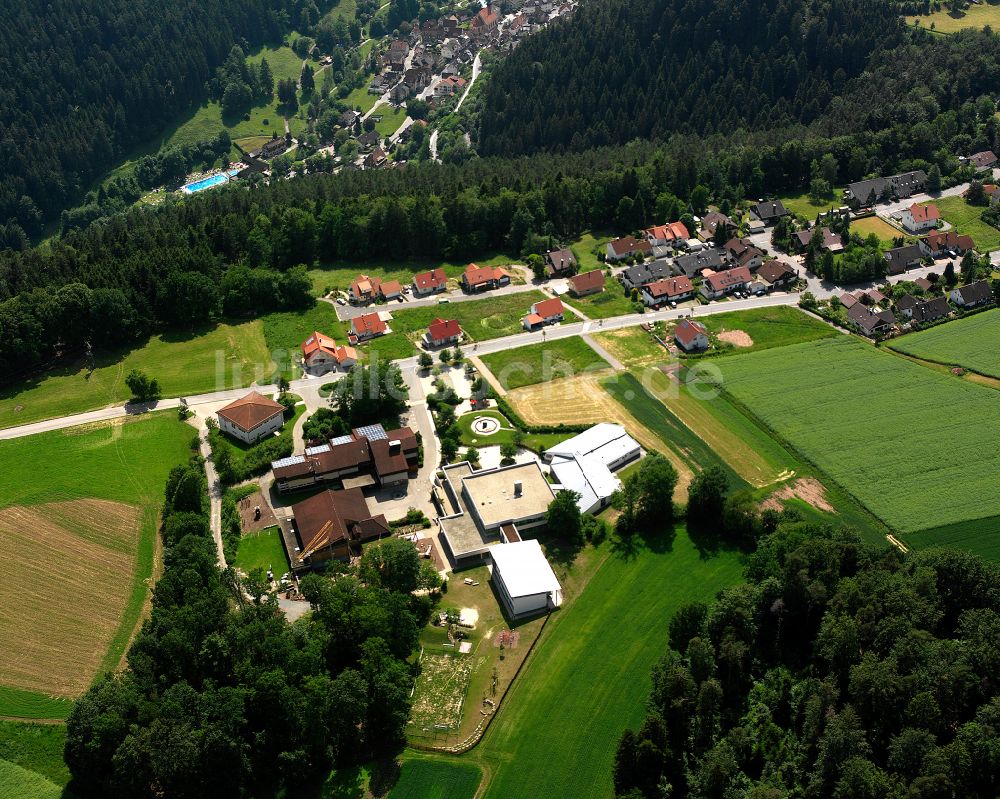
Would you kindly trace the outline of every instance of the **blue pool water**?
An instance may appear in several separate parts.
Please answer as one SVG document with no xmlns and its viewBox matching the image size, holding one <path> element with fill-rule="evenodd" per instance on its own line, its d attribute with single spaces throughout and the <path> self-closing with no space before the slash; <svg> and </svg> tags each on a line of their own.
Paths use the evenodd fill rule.
<svg viewBox="0 0 1000 799">
<path fill-rule="evenodd" d="M 222 173 L 188 184 L 182 187 L 181 191 L 190 194 L 214 187 L 229 180 L 229 175 Z"/>
</svg>

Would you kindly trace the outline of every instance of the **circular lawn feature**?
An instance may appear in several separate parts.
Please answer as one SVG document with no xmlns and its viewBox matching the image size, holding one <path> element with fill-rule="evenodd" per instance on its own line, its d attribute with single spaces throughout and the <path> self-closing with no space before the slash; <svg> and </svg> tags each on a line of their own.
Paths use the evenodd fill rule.
<svg viewBox="0 0 1000 799">
<path fill-rule="evenodd" d="M 471 425 L 472 432 L 478 436 L 489 436 L 498 432 L 501 428 L 499 420 L 492 417 L 482 416 L 474 419 Z"/>
</svg>

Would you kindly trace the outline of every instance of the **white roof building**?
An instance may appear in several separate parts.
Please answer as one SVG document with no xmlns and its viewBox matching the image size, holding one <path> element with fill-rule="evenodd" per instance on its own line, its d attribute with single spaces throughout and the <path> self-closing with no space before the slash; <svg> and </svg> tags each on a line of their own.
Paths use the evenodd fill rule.
<svg viewBox="0 0 1000 799">
<path fill-rule="evenodd" d="M 544 458 L 550 465 L 550 469 L 560 488 L 574 491 L 579 495 L 578 506 L 582 512 L 594 512 L 604 507 L 622 484 L 612 472 L 641 455 L 641 447 L 620 425 L 601 423 L 566 441 L 554 446 L 546 451 Z"/>
<path fill-rule="evenodd" d="M 537 540 L 530 539 L 511 543 L 493 545 L 489 549 L 492 562 L 490 570 L 494 584 L 509 615 L 513 618 L 517 618 L 557 607 L 563 602 L 561 585 L 545 557 Z"/>
</svg>

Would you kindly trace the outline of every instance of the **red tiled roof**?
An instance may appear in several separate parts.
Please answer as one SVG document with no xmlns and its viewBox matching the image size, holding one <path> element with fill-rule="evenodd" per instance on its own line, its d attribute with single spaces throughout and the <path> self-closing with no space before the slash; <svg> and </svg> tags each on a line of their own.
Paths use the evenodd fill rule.
<svg viewBox="0 0 1000 799">
<path fill-rule="evenodd" d="M 507 272 L 500 267 L 481 267 L 471 263 L 467 265 L 464 275 L 465 279 L 470 285 L 474 286 L 483 284 L 493 280 L 499 281 L 503 276 L 509 276 Z"/>
<path fill-rule="evenodd" d="M 699 334 L 707 336 L 707 330 L 704 325 L 698 322 L 684 319 L 677 324 L 674 331 L 675 338 L 687 346 L 691 344 Z"/>
<path fill-rule="evenodd" d="M 444 320 L 439 318 L 432 321 L 428 328 L 429 337 L 433 341 L 442 341 L 460 335 L 461 331 L 459 324 L 456 320 Z"/>
<path fill-rule="evenodd" d="M 332 338 L 318 331 L 314 332 L 301 346 L 304 358 L 309 359 L 316 351 L 322 351 L 332 356 L 335 356 L 336 344 Z"/>
<path fill-rule="evenodd" d="M 414 284 L 419 290 L 424 291 L 433 288 L 444 287 L 447 283 L 447 276 L 442 268 L 437 268 L 430 271 L 415 274 L 413 280 Z"/>
<path fill-rule="evenodd" d="M 576 292 L 580 293 L 604 286 L 605 278 L 604 274 L 599 268 L 588 272 L 579 274 L 568 278 L 568 281 Z"/>
<path fill-rule="evenodd" d="M 643 291 L 649 293 L 650 296 L 654 298 L 665 296 L 669 298 L 693 292 L 693 285 L 690 279 L 685 276 L 679 277 L 669 278 L 656 281 L 643 287 Z"/>
<path fill-rule="evenodd" d="M 389 281 L 381 282 L 379 289 L 380 294 L 384 297 L 396 295 L 400 294 L 402 290 L 401 284 L 396 280 Z"/>
<path fill-rule="evenodd" d="M 974 243 L 972 238 L 967 235 L 959 235 L 953 230 L 942 232 L 934 230 L 930 232 L 924 239 L 933 251 L 937 251 L 946 248 L 957 248 L 963 250 L 969 250 L 974 249 Z"/>
<path fill-rule="evenodd" d="M 366 275 L 359 275 L 352 283 L 350 290 L 353 296 L 359 299 L 369 296 L 373 293 L 378 291 L 381 282 L 379 278 L 371 278 Z"/>
<path fill-rule="evenodd" d="M 849 309 L 859 302 L 858 298 L 852 294 L 845 292 L 838 297 L 839 301 L 845 308 Z"/>
<path fill-rule="evenodd" d="M 920 223 L 934 221 L 940 219 L 940 213 L 936 205 L 930 204 L 923 206 L 914 203 L 909 210 L 915 222 Z"/>
<path fill-rule="evenodd" d="M 356 317 L 352 321 L 352 327 L 355 333 L 359 335 L 367 333 L 374 335 L 386 332 L 387 326 L 381 319 L 377 313 L 373 312 Z"/>
<path fill-rule="evenodd" d="M 537 314 L 543 318 L 547 318 L 564 314 L 564 308 L 562 302 L 557 298 L 552 298 L 537 302 L 533 306 L 533 313 Z"/>
<path fill-rule="evenodd" d="M 628 236 L 612 240 L 609 244 L 615 256 L 618 257 L 636 252 L 648 253 L 652 251 L 648 241 L 639 241 L 631 236 Z"/>
<path fill-rule="evenodd" d="M 721 291 L 738 284 L 745 283 L 749 283 L 752 279 L 750 271 L 746 266 L 741 266 L 729 270 L 718 272 L 708 276 L 706 280 L 713 291 Z"/>
<path fill-rule="evenodd" d="M 284 406 L 255 391 L 252 391 L 243 397 L 236 400 L 218 411 L 218 416 L 224 418 L 244 431 L 252 431 L 279 413 L 284 413 Z"/>
<path fill-rule="evenodd" d="M 544 319 L 536 313 L 531 313 L 525 317 L 524 321 L 530 326 L 534 326 L 543 323 Z"/>
</svg>

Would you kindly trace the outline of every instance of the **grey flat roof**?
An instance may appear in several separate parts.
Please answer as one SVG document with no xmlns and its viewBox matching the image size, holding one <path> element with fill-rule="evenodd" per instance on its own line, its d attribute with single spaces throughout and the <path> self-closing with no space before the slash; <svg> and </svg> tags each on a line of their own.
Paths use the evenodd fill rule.
<svg viewBox="0 0 1000 799">
<path fill-rule="evenodd" d="M 537 463 L 532 462 L 473 473 L 462 481 L 470 500 L 475 504 L 477 514 L 488 529 L 506 522 L 515 522 L 545 513 L 555 495 Z M 521 483 L 521 491 L 515 496 L 515 482 Z"/>
</svg>

